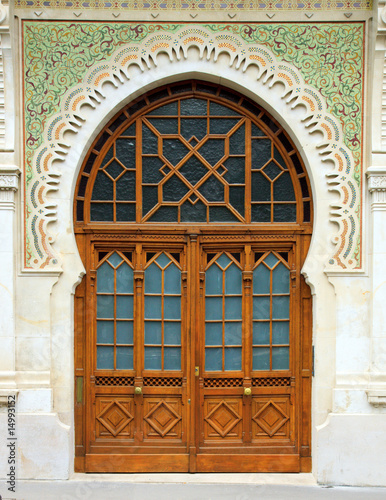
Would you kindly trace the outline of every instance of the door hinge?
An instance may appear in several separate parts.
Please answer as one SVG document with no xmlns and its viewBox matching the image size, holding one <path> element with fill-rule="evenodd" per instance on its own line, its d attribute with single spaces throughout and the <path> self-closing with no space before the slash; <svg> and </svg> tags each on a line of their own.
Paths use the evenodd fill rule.
<svg viewBox="0 0 386 500">
<path fill-rule="evenodd" d="M 197 365 L 195 368 L 195 376 L 198 377 L 199 375 L 199 368 Z"/>
</svg>

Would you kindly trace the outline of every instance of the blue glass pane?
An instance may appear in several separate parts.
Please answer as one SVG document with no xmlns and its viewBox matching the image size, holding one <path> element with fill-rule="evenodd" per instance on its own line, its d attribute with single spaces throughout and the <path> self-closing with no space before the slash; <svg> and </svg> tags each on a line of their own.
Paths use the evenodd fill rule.
<svg viewBox="0 0 386 500">
<path fill-rule="evenodd" d="M 225 297 L 225 319 L 241 319 L 242 317 L 242 297 Z"/>
<path fill-rule="evenodd" d="M 256 345 L 269 345 L 270 343 L 270 323 L 268 322 L 253 322 L 253 344 Z"/>
<path fill-rule="evenodd" d="M 223 269 L 225 269 L 231 261 L 231 260 L 227 255 L 223 253 L 216 261 Z"/>
<path fill-rule="evenodd" d="M 116 326 L 116 340 L 117 344 L 133 344 L 133 322 L 131 321 L 117 321 Z"/>
<path fill-rule="evenodd" d="M 281 263 L 273 270 L 272 283 L 272 293 L 289 293 L 289 270 Z"/>
<path fill-rule="evenodd" d="M 241 348 L 225 348 L 225 371 L 237 370 L 241 370 L 241 366 L 242 350 Z"/>
<path fill-rule="evenodd" d="M 162 289 L 162 272 L 160 268 L 153 262 L 145 271 L 145 293 L 161 293 Z"/>
<path fill-rule="evenodd" d="M 129 319 L 133 318 L 133 296 L 117 296 L 116 299 L 116 317 L 119 318 L 125 319 Z"/>
<path fill-rule="evenodd" d="M 165 296 L 164 299 L 164 318 L 167 319 L 180 319 L 181 317 L 181 298 L 179 297 Z"/>
<path fill-rule="evenodd" d="M 123 259 L 116 253 L 114 252 L 107 260 L 115 267 L 116 267 L 121 263 Z"/>
<path fill-rule="evenodd" d="M 253 348 L 253 370 L 270 370 L 270 349 L 268 348 Z"/>
<path fill-rule="evenodd" d="M 145 347 L 145 363 L 144 365 L 145 369 L 161 370 L 162 368 L 162 363 L 161 359 L 162 353 L 161 347 Z"/>
<path fill-rule="evenodd" d="M 240 269 L 233 263 L 225 272 L 225 294 L 242 294 L 242 273 Z"/>
<path fill-rule="evenodd" d="M 205 319 L 208 320 L 222 320 L 222 297 L 206 297 L 205 302 Z"/>
<path fill-rule="evenodd" d="M 181 294 L 181 273 L 175 264 L 171 264 L 164 272 L 164 294 Z"/>
<path fill-rule="evenodd" d="M 218 322 L 214 323 L 206 323 L 205 326 L 205 342 L 206 346 L 211 346 L 213 345 L 222 346 L 222 324 L 221 322 Z"/>
<path fill-rule="evenodd" d="M 133 369 L 133 347 L 117 347 L 116 354 L 116 368 L 119 369 Z"/>
<path fill-rule="evenodd" d="M 280 322 L 275 322 L 275 320 L 272 324 L 272 343 L 275 344 L 289 344 L 289 323 L 288 321 Z"/>
<path fill-rule="evenodd" d="M 222 295 L 222 286 L 223 272 L 216 264 L 212 264 L 210 268 L 206 271 L 205 282 L 205 291 L 206 295 Z"/>
<path fill-rule="evenodd" d="M 97 346 L 97 369 L 114 369 L 114 347 L 102 346 Z"/>
<path fill-rule="evenodd" d="M 97 295 L 97 317 L 100 318 L 114 318 L 114 297 L 112 296 L 103 296 L 99 295 L 98 297 Z"/>
<path fill-rule="evenodd" d="M 270 253 L 264 260 L 264 261 L 270 268 L 274 267 L 274 266 L 278 261 L 279 260 L 274 254 Z"/>
<path fill-rule="evenodd" d="M 164 324 L 164 344 L 167 345 L 177 345 L 181 344 L 181 323 L 179 322 L 171 322 L 165 321 Z"/>
<path fill-rule="evenodd" d="M 289 296 L 276 296 L 272 297 L 272 318 L 277 319 L 289 319 Z"/>
<path fill-rule="evenodd" d="M 181 368 L 181 349 L 178 347 L 165 347 L 164 350 L 164 370 L 180 370 Z"/>
<path fill-rule="evenodd" d="M 159 265 L 161 268 L 165 268 L 168 263 L 171 262 L 171 261 L 169 257 L 163 253 L 157 257 L 156 261 Z"/>
<path fill-rule="evenodd" d="M 162 310 L 161 297 L 159 296 L 145 296 L 145 318 L 152 319 L 161 319 L 162 317 L 162 313 L 161 315 Z"/>
<path fill-rule="evenodd" d="M 225 325 L 225 345 L 241 345 L 242 343 L 242 323 L 240 322 L 226 322 Z"/>
<path fill-rule="evenodd" d="M 100 293 L 102 292 L 107 293 L 114 293 L 114 270 L 106 261 L 97 269 L 97 292 Z"/>
<path fill-rule="evenodd" d="M 221 371 L 222 369 L 222 348 L 206 348 L 205 351 L 205 370 L 208 371 Z"/>
<path fill-rule="evenodd" d="M 288 370 L 289 368 L 289 347 L 273 347 L 272 350 L 272 369 L 275 370 Z"/>
<path fill-rule="evenodd" d="M 133 293 L 133 270 L 128 264 L 124 263 L 116 270 L 116 281 L 117 293 Z"/>
<path fill-rule="evenodd" d="M 114 322 L 112 321 L 99 321 L 101 320 L 97 321 L 97 343 L 104 343 L 113 344 L 114 342 Z"/>
<path fill-rule="evenodd" d="M 270 297 L 253 297 L 253 319 L 270 319 Z"/>
<path fill-rule="evenodd" d="M 253 272 L 253 294 L 270 294 L 270 276 L 271 272 L 265 265 L 261 263 Z"/>
<path fill-rule="evenodd" d="M 162 343 L 162 323 L 159 321 L 145 321 L 145 344 L 152 344 L 161 345 Z"/>
</svg>

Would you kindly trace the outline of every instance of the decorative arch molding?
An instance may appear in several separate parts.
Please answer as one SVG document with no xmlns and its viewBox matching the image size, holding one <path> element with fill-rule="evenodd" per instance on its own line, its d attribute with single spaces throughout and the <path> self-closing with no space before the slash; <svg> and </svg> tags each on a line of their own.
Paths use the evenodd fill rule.
<svg viewBox="0 0 386 500">
<path fill-rule="evenodd" d="M 35 152 L 32 163 L 32 179 L 26 193 L 26 233 L 29 240 L 29 257 L 26 262 L 26 268 L 43 271 L 60 271 L 60 262 L 52 246 L 54 239 L 47 226 L 57 219 L 56 207 L 53 203 L 55 196 L 48 196 L 48 192 L 60 189 L 60 172 L 52 165 L 55 161 L 64 159 L 72 145 L 65 136 L 66 131 L 78 133 L 87 117 L 81 107 L 86 104 L 97 110 L 103 99 L 111 94 L 111 85 L 104 88 L 104 84 L 110 83 L 117 89 L 124 84 L 130 85 L 131 71 L 134 66 L 145 75 L 154 72 L 162 54 L 167 54 L 170 63 L 175 64 L 188 59 L 188 52 L 192 47 L 199 51 L 198 62 L 203 65 L 208 64 L 214 65 L 218 74 L 223 66 L 223 55 L 228 56 L 229 68 L 236 75 L 243 74 L 253 67 L 255 71 L 255 81 L 261 86 L 271 89 L 278 84 L 285 86 L 282 95 L 289 113 L 297 111 L 298 105 L 306 108 L 302 120 L 309 133 L 321 132 L 323 139 L 315 146 L 320 158 L 319 165 L 308 165 L 313 170 L 329 159 L 335 167 L 325 173 L 330 191 L 336 191 L 339 195 L 330 197 L 330 220 L 338 225 L 338 230 L 332 236 L 334 248 L 326 263 L 329 271 L 351 271 L 358 268 L 358 260 L 354 257 L 355 243 L 360 237 L 360 193 L 353 179 L 354 161 L 351 151 L 345 145 L 342 127 L 339 121 L 328 112 L 328 106 L 319 91 L 305 83 L 301 74 L 293 65 L 277 60 L 273 53 L 262 45 L 247 43 L 238 35 L 226 32 L 214 33 L 206 27 L 199 25 L 188 25 L 174 32 L 158 32 L 145 38 L 142 43 L 122 45 L 109 60 L 92 65 L 83 79 L 82 83 L 71 88 L 61 99 L 61 109 L 46 124 L 41 145 Z M 146 76 L 143 80 L 146 85 L 151 79 Z"/>
</svg>

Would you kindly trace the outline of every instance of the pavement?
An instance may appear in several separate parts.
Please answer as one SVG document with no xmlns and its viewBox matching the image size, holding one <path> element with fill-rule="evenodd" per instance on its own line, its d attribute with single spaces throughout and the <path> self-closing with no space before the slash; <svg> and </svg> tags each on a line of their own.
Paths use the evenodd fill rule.
<svg viewBox="0 0 386 500">
<path fill-rule="evenodd" d="M 372 487 L 352 487 L 317 485 L 312 474 L 152 474 L 74 474 L 69 481 L 17 481 L 16 493 L 8 492 L 4 482 L 0 482 L 0 500 L 151 500 L 280 500 L 386 500 L 386 488 Z"/>
</svg>

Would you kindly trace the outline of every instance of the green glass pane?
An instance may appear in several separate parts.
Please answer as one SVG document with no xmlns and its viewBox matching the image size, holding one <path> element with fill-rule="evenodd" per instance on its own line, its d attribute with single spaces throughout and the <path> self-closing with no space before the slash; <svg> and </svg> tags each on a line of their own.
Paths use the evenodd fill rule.
<svg viewBox="0 0 386 500">
<path fill-rule="evenodd" d="M 229 202 L 233 207 L 233 208 L 237 210 L 240 215 L 244 216 L 245 208 L 245 190 L 244 186 L 242 187 L 230 186 L 229 191 Z"/>
<path fill-rule="evenodd" d="M 254 124 L 252 124 L 252 136 L 255 137 L 265 136 L 266 134 L 258 127 Z"/>
<path fill-rule="evenodd" d="M 209 212 L 209 218 L 210 222 L 240 222 L 239 220 L 227 207 L 223 206 L 213 206 L 215 207 L 210 207 Z"/>
<path fill-rule="evenodd" d="M 211 165 L 214 166 L 223 158 L 225 150 L 225 143 L 224 139 L 208 139 L 198 150 L 199 154 Z"/>
<path fill-rule="evenodd" d="M 136 190 L 135 171 L 126 171 L 116 182 L 116 199 L 119 201 L 135 201 L 136 197 Z"/>
<path fill-rule="evenodd" d="M 205 291 L 206 295 L 221 295 L 222 293 L 223 276 L 223 272 L 216 264 L 212 264 L 206 272 L 205 281 Z"/>
<path fill-rule="evenodd" d="M 223 176 L 229 184 L 243 184 L 245 181 L 245 157 L 241 156 L 239 157 L 230 157 L 225 161 L 223 163 L 224 167 L 228 170 Z"/>
<path fill-rule="evenodd" d="M 103 171 L 99 171 L 96 177 L 93 188 L 92 195 L 92 200 L 97 200 L 104 201 L 113 200 L 113 182 Z"/>
<path fill-rule="evenodd" d="M 116 340 L 117 344 L 133 344 L 133 321 L 117 321 L 116 324 Z"/>
<path fill-rule="evenodd" d="M 282 167 L 286 169 L 287 168 L 284 160 L 281 154 L 275 146 L 274 148 L 274 158 Z"/>
<path fill-rule="evenodd" d="M 97 292 L 100 293 L 102 292 L 107 293 L 114 293 L 114 270 L 106 261 L 97 269 Z"/>
<path fill-rule="evenodd" d="M 136 134 L 136 125 L 134 121 L 128 128 L 123 131 L 121 135 L 130 136 L 135 136 Z M 120 120 L 126 121 L 126 117 L 123 113 L 119 118 Z M 109 127 L 111 131 L 111 126 L 109 126 Z"/>
<path fill-rule="evenodd" d="M 119 222 L 133 221 L 134 222 L 136 218 L 136 207 L 135 203 L 117 203 L 116 206 L 116 220 Z"/>
<path fill-rule="evenodd" d="M 114 322 L 112 321 L 104 321 L 98 320 L 97 323 L 97 343 L 101 343 L 114 344 Z"/>
<path fill-rule="evenodd" d="M 116 350 L 116 368 L 119 369 L 133 369 L 133 347 L 117 347 Z"/>
<path fill-rule="evenodd" d="M 272 343 L 275 344 L 289 344 L 289 322 L 287 321 L 280 321 L 282 322 L 273 321 L 272 326 Z"/>
<path fill-rule="evenodd" d="M 270 323 L 268 322 L 258 322 L 254 321 L 253 324 L 253 344 L 256 345 L 269 345 L 270 343 Z"/>
<path fill-rule="evenodd" d="M 163 155 L 172 165 L 176 165 L 185 157 L 189 150 L 180 140 L 181 139 L 163 139 Z"/>
<path fill-rule="evenodd" d="M 275 204 L 274 207 L 274 222 L 296 222 L 296 204 L 287 204 L 283 203 L 285 204 Z"/>
<path fill-rule="evenodd" d="M 205 319 L 208 320 L 222 320 L 222 297 L 206 297 L 205 302 Z"/>
<path fill-rule="evenodd" d="M 242 353 L 242 349 L 240 348 L 235 348 L 231 347 L 233 348 L 225 348 L 225 368 L 224 366 L 225 371 L 240 370 L 241 370 Z"/>
<path fill-rule="evenodd" d="M 253 294 L 270 294 L 270 276 L 271 272 L 264 264 L 260 263 L 258 267 L 253 271 Z"/>
<path fill-rule="evenodd" d="M 231 264 L 225 272 L 225 294 L 242 294 L 242 272 L 235 264 Z"/>
<path fill-rule="evenodd" d="M 234 116 L 232 115 L 240 116 L 236 111 L 221 104 L 214 102 L 210 102 L 210 113 L 211 115 L 224 116 Z"/>
<path fill-rule="evenodd" d="M 205 166 L 203 164 L 196 156 L 192 156 L 180 167 L 179 171 L 193 186 L 208 172 L 208 168 Z"/>
<path fill-rule="evenodd" d="M 159 321 L 145 321 L 145 344 L 149 344 L 160 345 L 162 344 L 162 323 Z"/>
<path fill-rule="evenodd" d="M 135 168 L 136 162 L 135 163 L 136 157 L 136 148 L 135 139 L 117 139 L 116 144 L 116 156 L 120 161 L 124 165 L 128 168 Z"/>
<path fill-rule="evenodd" d="M 153 222 L 177 222 L 178 218 L 178 207 L 170 206 L 161 206 L 149 220 Z"/>
<path fill-rule="evenodd" d="M 142 134 L 142 153 L 145 154 L 158 154 L 158 137 L 144 124 L 143 123 Z"/>
<path fill-rule="evenodd" d="M 229 139 L 229 153 L 232 155 L 237 155 L 244 154 L 245 152 L 245 125 L 243 125 L 237 129 L 238 130 L 234 132 Z"/>
<path fill-rule="evenodd" d="M 225 338 L 225 345 L 241 345 L 242 343 L 242 322 L 225 322 L 225 332 L 224 330 Z"/>
<path fill-rule="evenodd" d="M 288 370 L 289 368 L 289 347 L 273 347 L 272 350 L 272 369 L 275 370 Z"/>
<path fill-rule="evenodd" d="M 272 291 L 275 295 L 275 293 L 289 293 L 289 271 L 286 266 L 281 263 L 272 271 Z"/>
<path fill-rule="evenodd" d="M 178 115 L 178 104 L 177 102 L 173 102 L 159 107 L 150 112 L 149 115 Z"/>
<path fill-rule="evenodd" d="M 242 317 L 242 297 L 227 297 L 229 296 L 225 297 L 225 319 L 241 319 Z"/>
<path fill-rule="evenodd" d="M 145 296 L 145 318 L 152 319 L 161 319 L 162 315 L 161 313 L 162 311 L 161 297 L 159 296 L 147 296 L 149 295 Z"/>
<path fill-rule="evenodd" d="M 145 271 L 145 294 L 154 293 L 162 293 L 162 270 L 153 262 Z"/>
<path fill-rule="evenodd" d="M 292 182 L 289 172 L 284 172 L 274 183 L 274 201 L 296 201 L 295 194 Z"/>
<path fill-rule="evenodd" d="M 117 293 L 133 293 L 133 270 L 128 264 L 124 263 L 116 270 L 116 289 Z"/>
<path fill-rule="evenodd" d="M 164 350 L 164 370 L 180 370 L 181 368 L 181 349 L 178 347 L 165 347 Z"/>
<path fill-rule="evenodd" d="M 164 166 L 164 162 L 159 159 L 159 157 L 153 156 L 142 156 L 142 182 L 145 184 L 158 184 L 164 177 L 160 169 Z"/>
<path fill-rule="evenodd" d="M 170 259 L 165 253 L 161 253 L 156 259 L 156 261 L 159 265 L 161 268 L 165 268 L 170 262 Z"/>
<path fill-rule="evenodd" d="M 178 134 L 178 119 L 176 118 L 149 118 L 150 123 L 157 129 L 159 133 L 164 135 L 171 134 Z"/>
<path fill-rule="evenodd" d="M 114 156 L 114 150 L 113 145 L 108 151 L 105 156 L 101 164 L 102 167 L 106 165 Z"/>
<path fill-rule="evenodd" d="M 207 115 L 207 101 L 202 99 L 192 98 L 181 100 L 180 107 L 181 115 L 198 115 L 196 116 L 203 115 Z"/>
<path fill-rule="evenodd" d="M 205 205 L 199 200 L 193 205 L 188 201 L 184 202 L 181 208 L 181 222 L 206 222 L 207 213 L 207 209 Z"/>
<path fill-rule="evenodd" d="M 104 346 L 97 346 L 97 369 L 114 369 L 114 347 Z"/>
<path fill-rule="evenodd" d="M 163 202 L 176 202 L 180 201 L 185 194 L 190 190 L 183 181 L 179 179 L 176 175 L 172 175 L 163 185 L 162 189 L 163 197 Z"/>
<path fill-rule="evenodd" d="M 167 345 L 180 345 L 181 343 L 181 324 L 182 323 L 178 322 L 164 321 L 164 344 Z"/>
<path fill-rule="evenodd" d="M 91 203 L 91 221 L 113 221 L 113 204 L 107 203 Z"/>
<path fill-rule="evenodd" d="M 105 168 L 105 172 L 106 172 L 114 179 L 116 179 L 124 170 L 122 166 L 115 160 L 114 160 Z"/>
<path fill-rule="evenodd" d="M 253 350 L 253 370 L 270 370 L 270 348 L 260 347 L 254 347 Z"/>
<path fill-rule="evenodd" d="M 110 296 L 98 295 L 97 298 L 97 317 L 100 318 L 114 318 L 114 296 Z"/>
<path fill-rule="evenodd" d="M 267 179 L 259 172 L 252 172 L 252 192 L 251 190 L 252 201 L 271 201 L 271 182 Z"/>
<path fill-rule="evenodd" d="M 222 337 L 222 323 L 220 322 L 216 322 L 210 323 L 206 322 L 205 327 L 205 345 L 208 346 L 220 346 L 223 344 Z"/>
<path fill-rule="evenodd" d="M 265 263 L 272 269 L 279 260 L 273 253 L 270 253 L 264 260 Z"/>
<path fill-rule="evenodd" d="M 270 297 L 253 297 L 253 319 L 270 319 Z"/>
<path fill-rule="evenodd" d="M 256 140 L 252 140 L 252 162 L 251 169 L 259 169 L 263 167 L 271 158 L 271 139 L 258 139 Z"/>
<path fill-rule="evenodd" d="M 231 260 L 227 255 L 223 253 L 217 258 L 216 263 L 219 264 L 222 269 L 225 269 L 231 261 Z"/>
<path fill-rule="evenodd" d="M 143 186 L 142 189 L 142 196 L 143 214 L 141 215 L 145 216 L 158 202 L 158 190 L 157 186 Z"/>
<path fill-rule="evenodd" d="M 222 348 L 206 348 L 205 351 L 205 370 L 208 371 L 221 371 L 222 369 Z"/>
<path fill-rule="evenodd" d="M 181 273 L 175 264 L 171 264 L 164 272 L 164 294 L 181 294 Z"/>
<path fill-rule="evenodd" d="M 119 296 L 119 294 L 116 298 L 116 316 L 117 318 L 126 319 L 132 319 L 133 317 L 133 296 Z"/>
<path fill-rule="evenodd" d="M 251 214 L 252 222 L 270 222 L 271 218 L 271 208 L 269 204 L 252 204 Z"/>
<path fill-rule="evenodd" d="M 199 140 L 206 136 L 207 130 L 207 119 L 197 119 L 181 118 L 181 135 L 188 141 L 194 136 Z"/>
<path fill-rule="evenodd" d="M 144 365 L 145 369 L 152 370 L 161 370 L 162 368 L 162 351 L 160 347 L 145 347 L 145 361 Z"/>
<path fill-rule="evenodd" d="M 180 319 L 181 317 L 181 298 L 179 297 L 165 296 L 164 299 L 164 318 L 167 319 Z"/>
<path fill-rule="evenodd" d="M 282 171 L 272 160 L 263 170 L 266 175 L 272 180 L 276 179 L 276 178 Z"/>
<path fill-rule="evenodd" d="M 276 296 L 272 297 L 272 318 L 275 319 L 289 319 L 289 296 Z"/>
<path fill-rule="evenodd" d="M 224 134 L 228 134 L 228 133 L 239 121 L 239 119 L 235 118 L 231 119 L 229 118 L 211 118 L 210 121 L 210 134 L 217 134 L 219 135 Z"/>
</svg>

